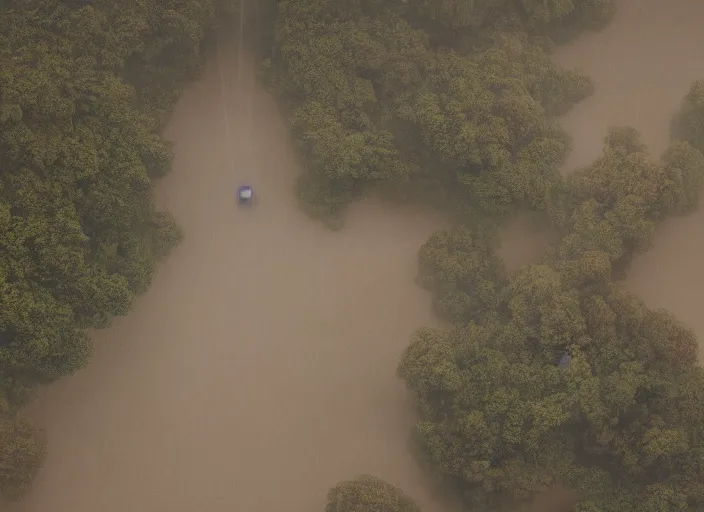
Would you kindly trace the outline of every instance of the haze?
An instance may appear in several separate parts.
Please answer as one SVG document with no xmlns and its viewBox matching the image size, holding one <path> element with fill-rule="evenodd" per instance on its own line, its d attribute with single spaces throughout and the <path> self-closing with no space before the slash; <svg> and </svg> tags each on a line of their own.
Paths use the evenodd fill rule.
<svg viewBox="0 0 704 512">
<path fill-rule="evenodd" d="M 30 512 L 274 511 L 305 512 L 322 509 L 327 489 L 339 480 L 370 472 L 408 491 L 426 511 L 448 510 L 432 492 L 407 448 L 412 416 L 409 396 L 395 374 L 399 356 L 416 327 L 433 324 L 429 296 L 414 285 L 417 249 L 442 222 L 426 212 L 396 210 L 368 201 L 354 206 L 344 230 L 332 233 L 299 212 L 291 187 L 299 171 L 284 124 L 269 96 L 254 85 L 250 64 L 240 67 L 250 74 L 237 76 L 234 48 L 211 60 L 204 76 L 190 87 L 180 102 L 165 136 L 177 143 L 174 170 L 159 186 L 158 201 L 174 213 L 186 236 L 129 316 L 116 320 L 110 329 L 94 334 L 98 348 L 89 368 L 52 386 L 35 407 L 49 434 L 50 455 L 30 495 L 11 510 Z M 576 140 L 566 171 L 587 164 L 599 155 L 608 125 L 630 125 L 640 130 L 655 155 L 666 148 L 670 118 L 693 80 L 704 77 L 703 3 L 698 0 L 622 0 L 617 16 L 605 31 L 585 36 L 558 51 L 555 59 L 566 66 L 582 68 L 597 84 L 597 93 L 577 106 L 563 121 Z M 704 247 L 701 212 L 687 218 L 666 221 L 652 250 L 637 260 L 626 285 L 652 306 L 669 308 L 704 340 L 704 320 L 698 309 L 704 277 L 700 262 Z M 522 228 L 507 232 L 504 253 L 512 267 L 539 258 L 540 244 Z M 233 191 L 240 179 L 254 179 L 263 196 L 257 210 L 244 215 L 233 209 Z M 227 144 L 219 68 L 225 76 L 231 140 L 241 141 L 238 147 Z"/>
</svg>

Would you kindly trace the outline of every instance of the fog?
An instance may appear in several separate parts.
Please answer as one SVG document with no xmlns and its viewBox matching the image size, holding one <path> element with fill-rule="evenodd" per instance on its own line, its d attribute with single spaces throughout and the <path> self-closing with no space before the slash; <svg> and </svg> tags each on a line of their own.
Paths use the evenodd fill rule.
<svg viewBox="0 0 704 512">
<path fill-rule="evenodd" d="M 49 434 L 50 455 L 30 495 L 12 510 L 44 512 L 274 511 L 305 512 L 322 509 L 327 489 L 337 481 L 372 472 L 409 492 L 427 512 L 443 509 L 407 448 L 412 416 L 409 395 L 394 374 L 399 356 L 416 327 L 433 324 L 429 296 L 414 285 L 417 249 L 442 222 L 426 212 L 401 210 L 369 201 L 355 205 L 342 232 L 328 231 L 299 212 L 292 186 L 300 171 L 284 124 L 270 96 L 255 85 L 251 67 L 231 47 L 210 59 L 205 74 L 184 93 L 165 136 L 177 143 L 173 172 L 158 185 L 158 202 L 173 212 L 186 233 L 184 242 L 161 268 L 148 292 L 138 300 L 132 313 L 94 336 L 98 351 L 87 369 L 50 387 L 34 408 Z M 575 142 L 566 170 L 586 165 L 598 157 L 609 125 L 634 125 L 657 156 L 667 145 L 670 118 L 693 80 L 704 77 L 703 3 L 698 0 L 621 0 L 619 13 L 608 28 L 560 49 L 555 58 L 562 65 L 581 68 L 596 81 L 597 92 L 563 119 Z M 702 212 L 661 226 L 652 250 L 636 260 L 626 285 L 650 305 L 669 308 L 704 339 L 704 318 L 698 310 L 704 283 Z M 530 220 L 520 219 L 504 232 L 503 254 L 510 268 L 538 259 L 550 234 L 536 233 Z M 242 181 L 251 181 L 261 196 L 256 210 L 243 213 L 236 208 L 233 192 Z"/>
</svg>

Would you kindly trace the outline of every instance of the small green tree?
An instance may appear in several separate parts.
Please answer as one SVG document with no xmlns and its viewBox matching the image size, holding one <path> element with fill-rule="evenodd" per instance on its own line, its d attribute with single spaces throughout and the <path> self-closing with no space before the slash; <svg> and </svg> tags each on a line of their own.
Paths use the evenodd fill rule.
<svg viewBox="0 0 704 512">
<path fill-rule="evenodd" d="M 342 482 L 331 488 L 328 494 L 328 502 L 325 508 L 325 512 L 420 512 L 420 509 L 416 503 L 399 489 L 388 483 L 376 477 L 368 475 L 364 475 L 351 480 Z"/>
<path fill-rule="evenodd" d="M 17 416 L 9 406 L 6 400 L 2 396 L 0 406 L 0 496 L 8 500 L 16 499 L 27 490 L 43 463 L 46 453 L 46 443 L 43 434 L 27 419 Z"/>
<path fill-rule="evenodd" d="M 464 321 L 478 318 L 487 313 L 494 311 L 500 303 L 500 296 L 507 279 L 503 264 L 495 252 L 499 242 L 495 231 L 488 229 L 461 227 L 451 231 L 441 231 L 434 233 L 419 251 L 420 283 L 426 288 L 434 292 L 436 308 L 441 315 L 453 321 Z"/>
</svg>

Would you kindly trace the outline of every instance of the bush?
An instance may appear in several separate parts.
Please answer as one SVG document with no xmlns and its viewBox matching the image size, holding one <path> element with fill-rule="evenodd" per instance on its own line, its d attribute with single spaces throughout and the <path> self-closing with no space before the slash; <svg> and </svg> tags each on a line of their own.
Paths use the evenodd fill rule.
<svg viewBox="0 0 704 512">
<path fill-rule="evenodd" d="M 331 488 L 328 494 L 328 502 L 325 508 L 325 512 L 420 512 L 419 508 L 411 498 L 407 496 L 399 489 L 376 477 L 364 475 L 353 480 L 342 482 Z"/>
<path fill-rule="evenodd" d="M 215 0 L 156 2 L 111 2 L 86 5 L 50 0 L 41 2 L 5 2 L 0 10 L 3 22 L 0 28 L 0 206 L 0 374 L 3 396 L 10 404 L 0 415 L 0 494 L 13 498 L 26 488 L 42 460 L 44 444 L 25 420 L 16 417 L 16 405 L 26 402 L 36 384 L 46 384 L 86 365 L 92 348 L 84 329 L 106 327 L 114 316 L 127 314 L 135 295 L 148 288 L 156 259 L 165 257 L 182 236 L 171 216 L 153 209 L 151 180 L 166 173 L 171 166 L 171 146 L 160 139 L 160 129 L 183 83 L 201 68 L 200 42 L 214 18 Z"/>
<path fill-rule="evenodd" d="M 673 125 L 672 129 L 674 138 L 688 142 L 699 151 L 704 153 L 704 80 L 697 80 L 692 85 L 689 91 L 683 100 L 680 108 L 673 121 Z"/>
</svg>

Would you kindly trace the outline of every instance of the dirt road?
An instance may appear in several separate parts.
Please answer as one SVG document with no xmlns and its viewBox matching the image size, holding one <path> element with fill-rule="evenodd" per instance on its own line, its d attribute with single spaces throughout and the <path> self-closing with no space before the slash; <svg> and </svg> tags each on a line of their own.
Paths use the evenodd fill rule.
<svg viewBox="0 0 704 512">
<path fill-rule="evenodd" d="M 582 68 L 597 84 L 596 94 L 577 106 L 563 121 L 574 138 L 574 149 L 566 170 L 588 164 L 599 156 L 608 125 L 630 125 L 639 130 L 654 155 L 659 156 L 668 146 L 670 120 L 693 81 L 704 78 L 704 30 L 700 27 L 704 15 L 704 3 L 700 0 L 620 0 L 618 14 L 610 26 L 602 32 L 580 38 L 575 44 L 560 49 L 555 59 L 563 65 Z M 626 284 L 631 291 L 644 299 L 649 306 L 667 308 L 697 332 L 700 342 L 704 342 L 704 319 L 700 307 L 704 292 L 704 266 L 701 262 L 704 251 L 704 209 L 686 218 L 668 220 L 659 230 L 653 248 L 636 260 Z"/>
<path fill-rule="evenodd" d="M 226 141 L 218 62 L 212 61 L 203 78 L 185 92 L 165 136 L 177 142 L 174 170 L 158 187 L 159 202 L 172 210 L 185 231 L 185 241 L 160 269 L 148 293 L 139 299 L 133 312 L 96 336 L 97 352 L 88 369 L 52 387 L 38 406 L 49 433 L 50 455 L 32 493 L 16 510 L 35 512 L 223 512 L 322 511 L 326 490 L 338 481 L 368 471 L 404 488 L 431 511 L 436 509 L 407 446 L 411 417 L 408 395 L 394 373 L 399 356 L 415 327 L 431 323 L 429 297 L 414 285 L 417 250 L 437 225 L 428 215 L 387 211 L 370 203 L 355 206 L 344 231 L 333 233 L 299 213 L 292 189 L 298 171 L 284 125 L 270 97 L 252 86 L 252 76 L 240 81 L 235 73 L 236 55 L 222 55 L 231 139 Z M 235 206 L 235 188 L 242 180 L 253 184 L 261 195 L 256 211 L 240 213 Z"/>
</svg>

